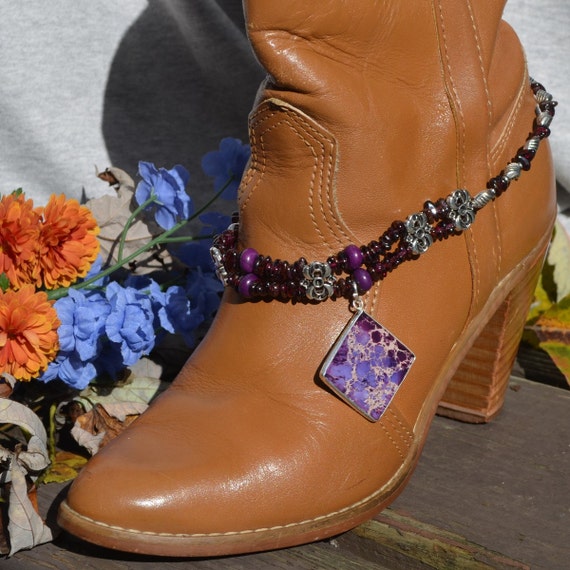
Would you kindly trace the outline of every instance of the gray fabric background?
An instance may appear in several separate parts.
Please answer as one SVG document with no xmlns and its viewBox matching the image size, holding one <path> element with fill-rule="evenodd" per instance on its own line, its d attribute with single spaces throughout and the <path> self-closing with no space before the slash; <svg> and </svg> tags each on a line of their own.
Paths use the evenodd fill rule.
<svg viewBox="0 0 570 570">
<path fill-rule="evenodd" d="M 44 203 L 52 192 L 62 192 L 75 197 L 94 197 L 110 190 L 94 176 L 95 167 L 118 166 L 135 175 L 137 160 L 149 160 L 160 166 L 184 165 L 191 171 L 191 190 L 209 185 L 200 172 L 199 162 L 203 153 L 216 147 L 223 135 L 247 139 L 247 115 L 262 75 L 244 35 L 240 0 L 26 0 L 19 2 L 0 0 L 0 194 L 21 186 L 38 203 Z M 570 2 L 566 0 L 510 0 L 505 15 L 524 41 L 531 73 L 559 99 L 552 139 L 560 183 L 570 189 Z"/>
<path fill-rule="evenodd" d="M 80 199 L 83 189 L 89 198 L 110 190 L 94 176 L 95 167 L 119 166 L 134 175 L 139 160 L 147 160 L 166 168 L 180 162 L 190 170 L 192 188 L 211 184 L 201 175 L 200 160 L 203 153 L 217 148 L 220 139 L 227 135 L 247 140 L 247 116 L 262 75 L 245 38 L 242 8 L 240 0 L 26 0 L 19 2 L 0 0 L 0 194 L 21 186 L 38 203 L 44 203 L 52 192 L 62 192 Z"/>
</svg>

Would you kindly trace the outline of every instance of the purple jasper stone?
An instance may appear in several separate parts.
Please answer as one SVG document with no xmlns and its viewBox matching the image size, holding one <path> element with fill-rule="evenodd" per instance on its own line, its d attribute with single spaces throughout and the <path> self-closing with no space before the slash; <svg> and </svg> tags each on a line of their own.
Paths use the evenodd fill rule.
<svg viewBox="0 0 570 570">
<path fill-rule="evenodd" d="M 253 283 L 259 281 L 259 279 L 255 274 L 249 273 L 241 278 L 239 282 L 238 289 L 239 294 L 245 298 L 251 298 L 251 287 Z"/>
<path fill-rule="evenodd" d="M 240 256 L 240 268 L 244 273 L 248 274 L 253 272 L 255 262 L 259 255 L 255 249 L 251 248 L 247 248 L 243 250 Z"/>
<path fill-rule="evenodd" d="M 372 278 L 369 272 L 362 268 L 358 268 L 354 270 L 352 275 L 354 280 L 358 287 L 360 291 L 364 292 L 369 290 L 372 286 L 373 282 Z"/>
<path fill-rule="evenodd" d="M 347 259 L 347 266 L 350 271 L 354 270 L 358 268 L 362 264 L 364 257 L 362 252 L 358 246 L 354 245 L 349 245 L 344 249 L 344 253 Z"/>
<path fill-rule="evenodd" d="M 377 421 L 383 414 L 392 400 L 414 361 L 415 357 L 411 351 L 385 328 L 366 313 L 362 312 L 354 317 L 346 327 L 328 356 L 320 372 L 321 379 L 348 403 L 370 420 Z"/>
</svg>

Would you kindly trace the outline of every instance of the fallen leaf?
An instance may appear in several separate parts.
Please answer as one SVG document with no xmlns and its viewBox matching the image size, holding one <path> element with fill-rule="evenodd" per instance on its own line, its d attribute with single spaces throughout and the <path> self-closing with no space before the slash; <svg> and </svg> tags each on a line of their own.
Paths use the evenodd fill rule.
<svg viewBox="0 0 570 570">
<path fill-rule="evenodd" d="M 538 340 L 538 346 L 547 352 L 557 367 L 565 377 L 570 385 L 570 294 L 559 302 L 554 304 L 543 314 L 538 318 L 532 326 L 528 327 L 536 336 Z"/>
<path fill-rule="evenodd" d="M 145 411 L 148 406 L 142 403 L 130 402 L 97 404 L 88 412 L 79 417 L 71 431 L 72 436 L 93 455 L 138 418 L 141 413 Z"/>
<path fill-rule="evenodd" d="M 555 302 L 559 302 L 565 297 L 570 295 L 570 241 L 569 237 L 561 223 L 557 221 L 547 257 L 547 264 L 552 266 L 553 278 L 556 288 Z"/>
<path fill-rule="evenodd" d="M 27 436 L 28 441 L 26 446 L 11 451 L 0 446 L 0 468 L 4 469 L 1 480 L 3 484 L 10 483 L 8 495 L 8 521 L 7 530 L 10 546 L 10 556 L 19 551 L 50 541 L 52 537 L 50 529 L 45 525 L 37 511 L 37 506 L 32 503 L 28 494 L 28 482 L 36 481 L 38 474 L 49 465 L 49 460 L 46 446 L 47 436 L 44 426 L 36 414 L 29 408 L 17 402 L 1 398 L 0 403 L 0 422 L 19 426 Z"/>
<path fill-rule="evenodd" d="M 58 451 L 53 462 L 41 479 L 43 483 L 63 483 L 75 478 L 80 470 L 87 463 L 87 458 L 79 455 L 64 451 Z"/>
<path fill-rule="evenodd" d="M 13 391 L 15 384 L 15 379 L 10 375 L 6 373 L 0 375 L 0 398 L 8 398 Z"/>
<path fill-rule="evenodd" d="M 135 184 L 131 177 L 125 172 L 117 168 L 109 168 L 103 173 L 98 175 L 108 181 L 114 180 L 119 184 L 115 195 L 106 195 L 90 200 L 85 204 L 91 211 L 100 226 L 99 240 L 105 265 L 114 265 L 118 260 L 119 238 L 137 204 L 134 201 Z M 141 215 L 130 227 L 126 237 L 123 258 L 135 252 L 163 231 L 150 217 Z M 137 257 L 135 262 L 137 273 L 141 274 L 161 269 L 172 263 L 172 259 L 166 250 L 155 248 Z"/>
<path fill-rule="evenodd" d="M 28 487 L 26 477 L 26 471 L 17 461 L 12 463 L 10 470 L 11 476 L 11 485 L 9 495 L 8 518 L 8 531 L 10 546 L 9 557 L 21 550 L 30 548 L 51 541 L 53 537 L 51 531 L 44 523 L 28 495 Z"/>
<path fill-rule="evenodd" d="M 84 389 L 75 400 L 81 403 L 87 412 L 96 404 L 102 404 L 106 407 L 110 404 L 134 403 L 147 405 L 162 391 L 166 388 L 167 384 L 163 382 L 157 377 L 145 376 L 132 373 L 124 383 L 114 386 L 110 392 L 100 391 L 97 385 L 91 385 Z M 151 362 L 145 364 L 141 363 L 137 369 L 140 372 L 146 372 L 152 374 L 157 372 L 159 368 L 155 368 Z"/>
</svg>

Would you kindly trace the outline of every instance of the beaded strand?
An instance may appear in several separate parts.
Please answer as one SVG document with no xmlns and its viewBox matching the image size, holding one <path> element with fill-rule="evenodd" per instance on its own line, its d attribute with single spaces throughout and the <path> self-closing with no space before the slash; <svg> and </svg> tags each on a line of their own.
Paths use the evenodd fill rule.
<svg viewBox="0 0 570 570">
<path fill-rule="evenodd" d="M 259 254 L 254 248 L 246 248 L 242 252 L 237 251 L 239 226 L 236 214 L 229 228 L 215 238 L 213 246 L 210 250 L 217 274 L 224 285 L 235 288 L 243 298 L 300 302 L 305 301 L 319 302 L 327 299 L 353 298 L 355 290 L 362 295 L 404 262 L 418 258 L 436 241 L 442 241 L 453 235 L 459 235 L 474 222 L 477 211 L 503 194 L 514 180 L 518 179 L 522 171 L 528 171 L 541 141 L 550 135 L 550 127 L 557 103 L 541 84 L 531 79 L 530 85 L 537 103 L 535 120 L 531 134 L 502 172 L 488 181 L 484 190 L 473 197 L 464 189 L 457 189 L 446 198 L 425 202 L 421 211 L 411 215 L 404 221 L 396 221 L 375 240 L 361 246 L 351 244 L 324 262 L 317 261 L 310 263 L 303 257 L 291 263 Z"/>
</svg>

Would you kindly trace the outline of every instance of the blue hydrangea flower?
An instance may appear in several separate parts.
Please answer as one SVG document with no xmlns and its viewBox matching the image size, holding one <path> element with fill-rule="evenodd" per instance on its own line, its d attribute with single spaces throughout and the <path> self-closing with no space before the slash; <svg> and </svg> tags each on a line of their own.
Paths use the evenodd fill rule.
<svg viewBox="0 0 570 570">
<path fill-rule="evenodd" d="M 101 348 L 101 342 L 105 332 L 105 321 L 111 309 L 106 299 L 101 293 L 95 292 L 85 293 L 81 291 L 70 289 L 67 296 L 58 300 L 54 305 L 61 323 L 58 331 L 60 350 L 56 359 L 49 364 L 48 368 L 39 379 L 44 382 L 59 378 L 70 386 L 77 389 L 83 389 L 96 377 L 97 372 L 93 362 L 99 355 Z"/>
<path fill-rule="evenodd" d="M 210 253 L 210 247 L 212 246 L 213 238 L 209 239 L 206 238 L 186 243 L 177 248 L 175 254 L 184 264 L 191 268 L 200 268 L 204 271 L 214 272 L 214 265 Z M 231 221 L 231 217 L 217 212 L 209 212 L 198 216 L 203 225 L 199 233 L 200 236 L 207 236 L 220 234 L 227 229 Z"/>
<path fill-rule="evenodd" d="M 207 320 L 211 319 L 218 308 L 220 303 L 223 286 L 215 274 L 211 272 L 203 272 L 199 267 L 197 269 L 189 273 L 186 285 L 186 291 L 187 295 L 191 300 L 192 315 L 200 314 L 203 320 Z"/>
<path fill-rule="evenodd" d="M 195 342 L 195 337 L 194 333 L 196 329 L 204 320 L 204 315 L 198 310 L 192 309 L 190 300 L 184 288 L 179 286 L 172 286 L 165 292 L 164 319 L 168 321 L 173 330 L 170 331 L 181 335 L 188 346 L 193 346 Z M 163 318 L 161 314 L 161 323 L 164 328 Z"/>
<path fill-rule="evenodd" d="M 93 263 L 90 268 L 86 276 L 82 279 L 78 280 L 78 282 L 86 281 L 96 276 L 103 271 L 103 257 L 99 254 L 97 258 Z M 91 287 L 104 287 L 110 280 L 109 276 L 99 279 L 92 284 Z"/>
<path fill-rule="evenodd" d="M 107 319 L 105 328 L 108 338 L 115 343 L 119 344 L 124 365 L 129 366 L 135 364 L 144 355 L 149 354 L 155 344 L 156 337 L 154 329 L 154 315 L 150 298 L 143 293 L 131 287 L 121 287 L 117 282 L 111 282 L 106 289 L 106 297 L 111 306 L 111 311 Z"/>
<path fill-rule="evenodd" d="M 97 371 L 92 361 L 85 362 L 75 353 L 67 354 L 60 352 L 54 361 L 50 363 L 47 369 L 39 378 L 40 381 L 49 382 L 57 377 L 71 387 L 80 390 L 86 388 L 91 381 L 97 376 Z"/>
<path fill-rule="evenodd" d="M 184 167 L 177 165 L 169 170 L 163 168 L 157 169 L 152 163 L 140 161 L 139 166 L 139 173 L 142 179 L 137 186 L 135 194 L 136 201 L 140 205 L 152 197 L 156 200 L 150 207 L 154 208 L 154 216 L 156 221 L 162 228 L 169 230 L 177 223 L 178 219 L 188 219 L 192 212 L 192 202 L 190 196 L 186 193 L 185 189 L 189 179 L 189 173 Z"/>
<path fill-rule="evenodd" d="M 101 376 L 108 375 L 112 378 L 117 378 L 119 374 L 125 367 L 120 345 L 112 342 L 105 338 L 102 343 L 102 349 L 96 360 L 93 362 L 95 366 L 97 376 Z"/>
<path fill-rule="evenodd" d="M 199 218 L 203 225 L 200 235 L 216 235 L 221 233 L 227 229 L 231 222 L 231 217 L 227 215 L 217 212 L 207 212 L 200 215 Z"/>
<path fill-rule="evenodd" d="M 104 334 L 106 319 L 111 310 L 110 305 L 105 297 L 99 292 L 93 292 L 86 294 L 79 290 L 69 289 L 68 296 L 60 299 L 54 305 L 61 323 L 58 332 L 61 352 L 69 354 L 75 352 L 79 358 L 85 361 L 92 359 L 97 355 L 100 338 Z"/>
<path fill-rule="evenodd" d="M 242 175 L 250 156 L 251 151 L 249 144 L 242 144 L 241 140 L 229 137 L 221 140 L 219 150 L 206 153 L 203 157 L 201 163 L 204 173 L 214 177 L 214 189 L 217 193 L 227 182 L 232 177 L 234 178 L 222 194 L 223 199 L 235 200 L 237 197 L 237 191 Z"/>
<path fill-rule="evenodd" d="M 181 334 L 189 346 L 194 345 L 194 330 L 204 319 L 203 315 L 196 311 L 191 310 L 191 303 L 184 288 L 180 286 L 172 286 L 163 292 L 161 286 L 154 280 L 146 276 L 133 276 L 126 280 L 125 285 L 133 287 L 150 298 L 155 318 L 154 324 L 155 330 L 160 328 L 173 334 Z"/>
</svg>

